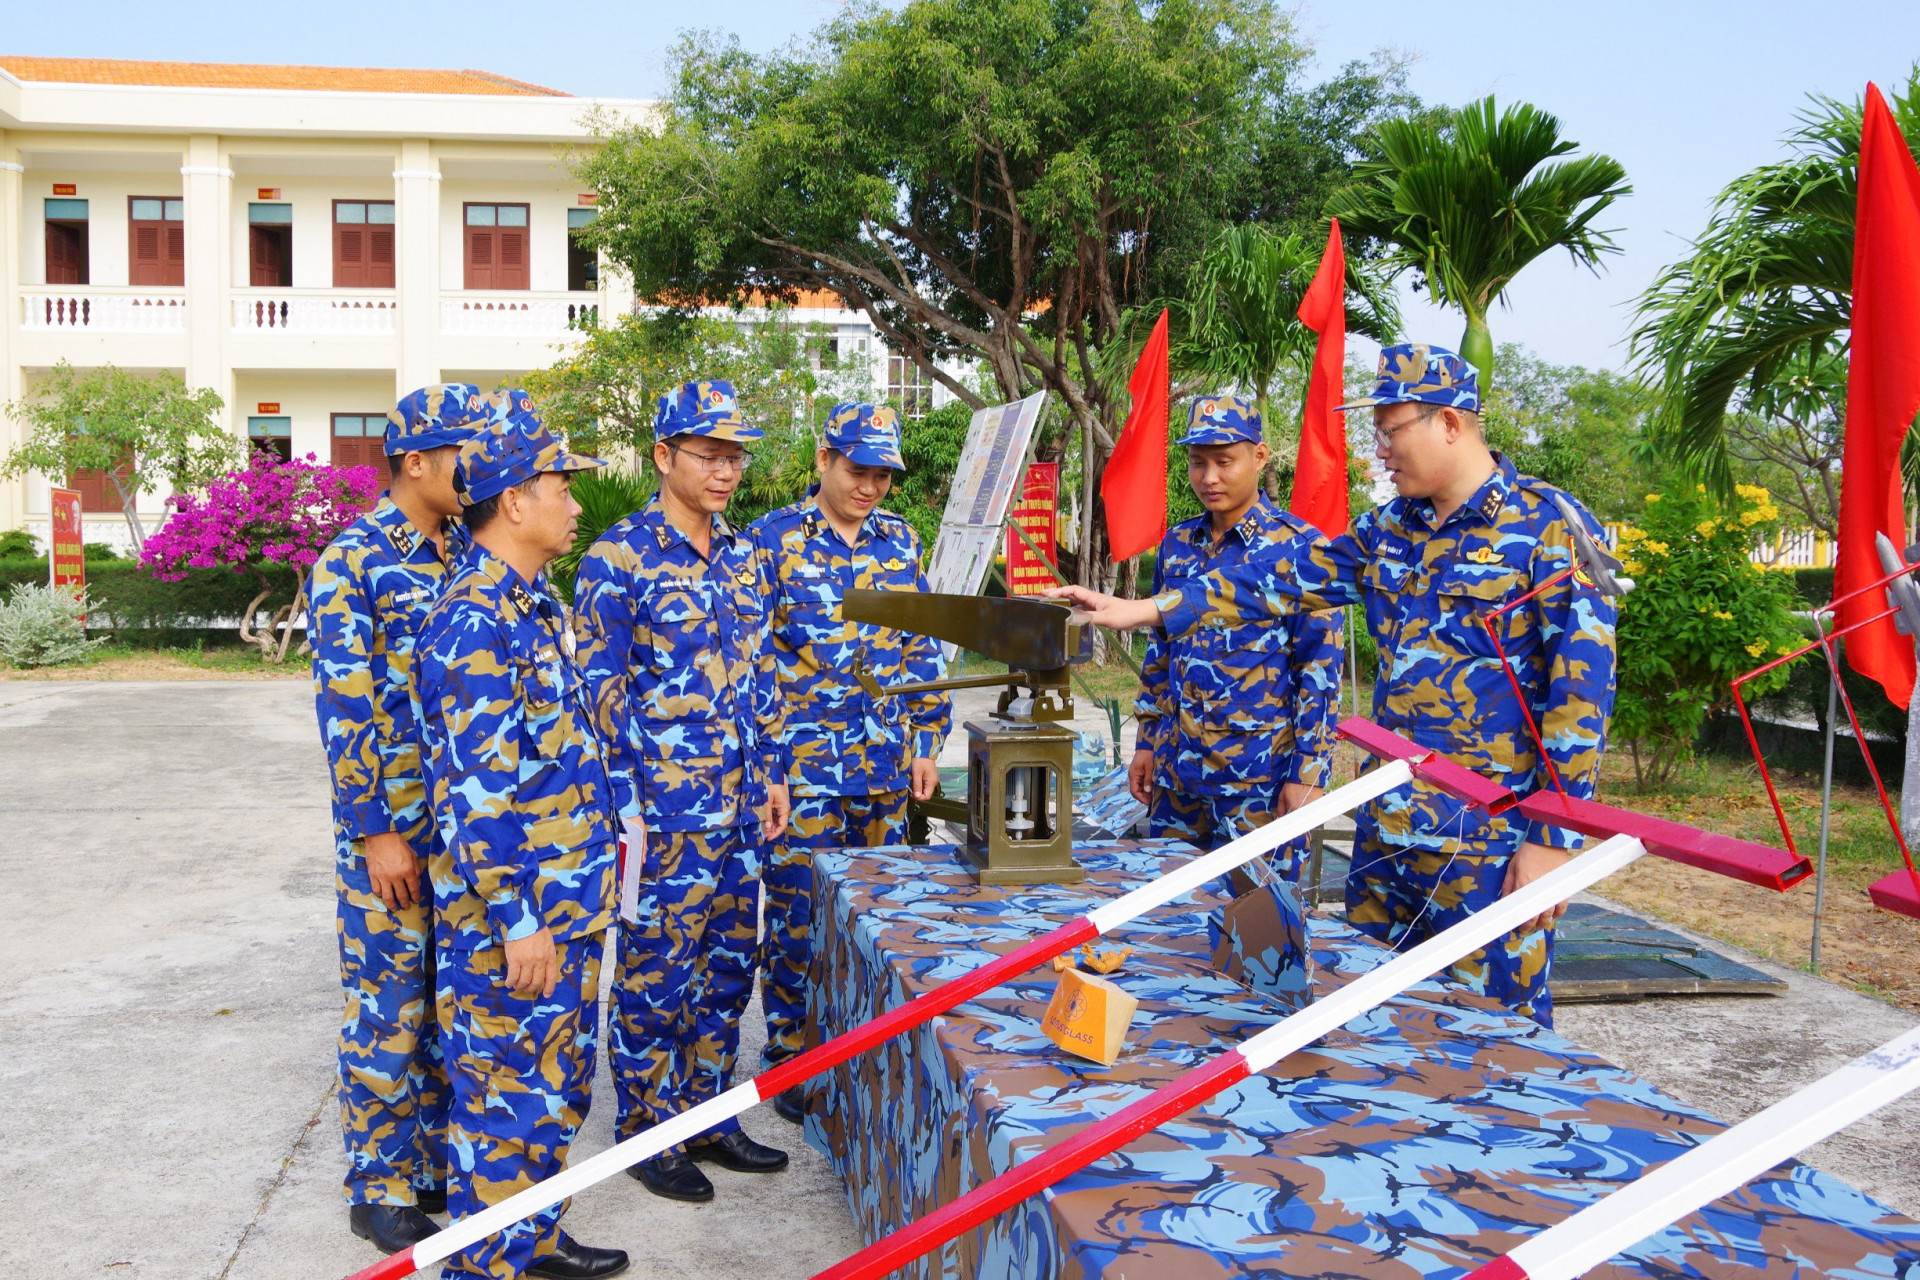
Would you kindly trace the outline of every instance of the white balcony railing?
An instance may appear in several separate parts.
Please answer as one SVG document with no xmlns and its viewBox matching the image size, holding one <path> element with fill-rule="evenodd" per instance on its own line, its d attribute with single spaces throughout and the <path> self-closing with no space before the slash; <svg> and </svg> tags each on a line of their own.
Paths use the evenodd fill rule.
<svg viewBox="0 0 1920 1280">
<path fill-rule="evenodd" d="M 235 333 L 285 332 L 294 335 L 364 334 L 391 335 L 397 331 L 398 303 L 392 296 L 344 296 L 332 293 L 309 294 L 287 292 L 232 297 L 232 325 Z"/>
<path fill-rule="evenodd" d="M 493 335 L 555 338 L 593 329 L 598 326 L 599 308 L 597 295 L 570 294 L 541 296 L 519 293 L 449 295 L 442 298 L 441 328 L 444 333 L 459 335 Z"/>
<path fill-rule="evenodd" d="M 32 331 L 59 331 L 105 333 L 185 333 L 185 290 L 159 291 L 106 291 L 85 287 L 30 289 L 22 292 L 22 329 Z"/>
</svg>

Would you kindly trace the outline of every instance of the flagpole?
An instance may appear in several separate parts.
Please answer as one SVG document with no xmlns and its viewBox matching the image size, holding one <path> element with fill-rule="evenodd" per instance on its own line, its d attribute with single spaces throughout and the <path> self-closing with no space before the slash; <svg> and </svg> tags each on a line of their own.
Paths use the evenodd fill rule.
<svg viewBox="0 0 1920 1280">
<path fill-rule="evenodd" d="M 1820 950 L 1830 828 L 1839 675 L 1830 668 L 1827 711 L 1825 724 L 1821 811 L 1815 881 L 1809 970 L 1817 977 L 1820 970 Z"/>
</svg>

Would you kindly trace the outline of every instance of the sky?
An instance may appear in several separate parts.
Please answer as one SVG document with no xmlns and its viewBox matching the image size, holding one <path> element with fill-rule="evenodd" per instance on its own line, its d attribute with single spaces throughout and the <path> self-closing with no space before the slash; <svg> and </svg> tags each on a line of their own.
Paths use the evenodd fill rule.
<svg viewBox="0 0 1920 1280">
<path fill-rule="evenodd" d="M 1451 6 L 1395 0 L 1303 0 L 1294 11 L 1297 30 L 1314 45 L 1321 71 L 1383 51 L 1410 59 L 1409 86 L 1426 101 L 1456 105 L 1485 96 L 1532 102 L 1560 117 L 1564 136 L 1622 162 L 1634 191 L 1600 218 L 1621 246 L 1597 276 L 1557 255 L 1539 259 L 1521 274 L 1490 322 L 1496 342 L 1518 341 L 1553 363 L 1625 368 L 1633 300 L 1704 229 L 1714 195 L 1739 173 L 1785 155 L 1781 141 L 1814 93 L 1854 99 L 1869 80 L 1899 85 L 1920 56 L 1920 1 L 1830 0 L 1821 4 L 1709 0 L 1619 0 L 1592 6 L 1529 0 L 1488 0 Z M 582 95 L 648 98 L 664 90 L 667 49 L 688 25 L 735 33 L 751 49 L 768 50 L 814 28 L 838 11 L 837 0 L 706 0 L 700 5 L 578 3 L 545 11 L 493 0 L 332 0 L 326 5 L 261 5 L 256 0 L 158 6 L 121 0 L 91 0 L 85 24 L 71 21 L 71 5 L 12 5 L 0 50 L 20 55 L 479 68 Z M 1405 294 L 1408 335 L 1456 346 L 1462 322 Z"/>
</svg>

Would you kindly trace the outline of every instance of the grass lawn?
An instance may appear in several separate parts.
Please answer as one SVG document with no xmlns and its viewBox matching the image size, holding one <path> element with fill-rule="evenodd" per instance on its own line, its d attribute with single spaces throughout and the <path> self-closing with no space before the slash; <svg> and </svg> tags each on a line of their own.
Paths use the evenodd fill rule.
<svg viewBox="0 0 1920 1280">
<path fill-rule="evenodd" d="M 291 653 L 283 664 L 263 661 L 257 650 L 234 643 L 153 648 L 109 642 L 95 648 L 84 662 L 21 670 L 0 665 L 0 679 L 18 681 L 68 681 L 252 679 L 307 679 L 310 675 L 308 659 Z"/>
</svg>

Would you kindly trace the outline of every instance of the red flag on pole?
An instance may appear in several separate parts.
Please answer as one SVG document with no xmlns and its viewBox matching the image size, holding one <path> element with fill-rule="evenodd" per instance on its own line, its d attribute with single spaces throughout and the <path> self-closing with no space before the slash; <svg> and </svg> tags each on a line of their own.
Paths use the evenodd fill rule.
<svg viewBox="0 0 1920 1280">
<path fill-rule="evenodd" d="M 1168 313 L 1164 310 L 1156 322 L 1128 383 L 1133 403 L 1128 418 L 1102 476 L 1100 490 L 1104 502 L 1111 557 L 1121 562 L 1157 546 L 1166 533 L 1166 501 L 1169 397 Z"/>
<path fill-rule="evenodd" d="M 1907 544 L 1900 456 L 1902 443 L 1920 408 L 1920 169 L 1877 87 L 1868 84 L 1859 163 L 1853 270 L 1852 329 L 1835 586 L 1836 600 L 1882 576 L 1874 539 L 1882 530 L 1902 548 Z M 1915 642 L 1898 634 L 1891 617 L 1849 634 L 1845 654 L 1855 670 L 1879 682 L 1894 704 L 1907 707 L 1915 684 Z M 1840 627 L 1885 610 L 1887 602 L 1871 591 L 1840 606 L 1837 618 Z"/>
<path fill-rule="evenodd" d="M 1320 265 L 1296 313 L 1302 324 L 1319 335 L 1303 411 L 1303 419 L 1290 510 L 1332 538 L 1345 532 L 1350 521 L 1347 443 L 1344 416 L 1335 409 L 1344 399 L 1345 304 L 1345 261 L 1340 226 L 1334 219 Z"/>
</svg>

